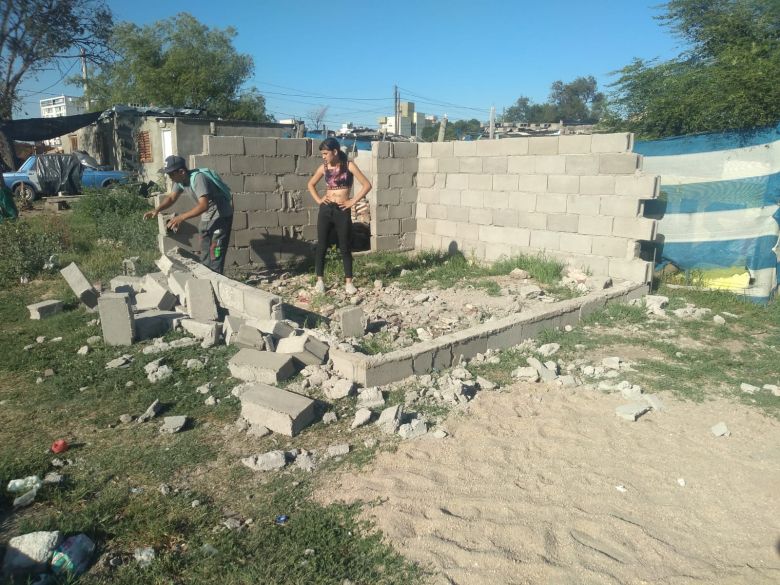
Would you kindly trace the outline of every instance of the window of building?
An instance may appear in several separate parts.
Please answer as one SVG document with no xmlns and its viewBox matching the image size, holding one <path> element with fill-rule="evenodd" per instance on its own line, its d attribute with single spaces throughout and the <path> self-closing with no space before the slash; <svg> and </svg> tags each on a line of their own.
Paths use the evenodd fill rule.
<svg viewBox="0 0 780 585">
<path fill-rule="evenodd" d="M 137 144 L 139 155 L 140 163 L 150 163 L 154 162 L 152 154 L 151 141 L 149 131 L 140 131 L 137 136 Z"/>
</svg>

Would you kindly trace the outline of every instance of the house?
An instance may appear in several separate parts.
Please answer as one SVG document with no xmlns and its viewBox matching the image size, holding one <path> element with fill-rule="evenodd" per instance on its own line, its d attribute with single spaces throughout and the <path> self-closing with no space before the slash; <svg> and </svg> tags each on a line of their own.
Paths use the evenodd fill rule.
<svg viewBox="0 0 780 585">
<path fill-rule="evenodd" d="M 203 152 L 203 136 L 303 137 L 302 124 L 263 123 L 246 121 L 227 120 L 204 116 L 201 110 L 174 108 L 116 106 L 106 111 L 96 122 L 77 131 L 63 142 L 63 150 L 67 153 L 77 150 L 87 151 L 102 164 L 137 174 L 139 179 L 145 181 L 160 179 L 158 172 L 167 156 L 174 154 L 186 156 Z"/>
</svg>

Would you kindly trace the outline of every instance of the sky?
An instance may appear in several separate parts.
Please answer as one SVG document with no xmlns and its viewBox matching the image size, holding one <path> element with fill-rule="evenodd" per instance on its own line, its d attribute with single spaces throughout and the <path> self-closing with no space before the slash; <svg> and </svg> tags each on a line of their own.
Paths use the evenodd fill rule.
<svg viewBox="0 0 780 585">
<path fill-rule="evenodd" d="M 235 28 L 235 49 L 253 57 L 255 70 L 246 87 L 255 86 L 267 99 L 267 110 L 279 120 L 293 117 L 306 120 L 308 112 L 327 106 L 326 126 L 337 129 L 344 121 L 376 128 L 378 116 L 392 115 L 394 86 L 398 86 L 402 101 L 414 101 L 416 111 L 456 119 L 488 120 L 491 106 L 499 113 L 523 95 L 538 103 L 546 101 L 554 80 L 569 82 L 579 76 L 594 75 L 602 92 L 615 78 L 611 73 L 630 63 L 634 57 L 665 60 L 680 54 L 685 46 L 653 17 L 660 14 L 659 0 L 480 0 L 354 1 L 272 0 L 232 1 L 106 0 L 117 21 L 129 21 L 144 26 L 186 10 L 210 28 Z M 62 71 L 53 70 L 22 82 L 23 108 L 15 117 L 39 117 L 39 100 L 56 95 L 81 95 L 81 87 L 64 84 Z M 76 63 L 68 76 L 79 71 Z"/>
</svg>

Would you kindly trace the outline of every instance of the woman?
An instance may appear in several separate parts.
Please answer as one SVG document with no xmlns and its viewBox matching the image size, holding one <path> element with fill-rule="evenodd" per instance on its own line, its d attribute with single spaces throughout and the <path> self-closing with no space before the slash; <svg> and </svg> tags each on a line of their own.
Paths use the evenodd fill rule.
<svg viewBox="0 0 780 585">
<path fill-rule="evenodd" d="M 333 138 L 328 138 L 319 145 L 323 163 L 315 172 L 308 183 L 308 190 L 319 206 L 315 268 L 317 279 L 315 290 L 320 293 L 326 291 L 323 278 L 325 258 L 328 244 L 328 235 L 331 227 L 335 228 L 344 267 L 346 293 L 352 295 L 358 292 L 352 281 L 351 226 L 351 208 L 371 190 L 371 184 L 354 162 L 348 161 L 347 156 L 341 149 L 338 141 Z M 318 196 L 316 185 L 324 175 L 326 183 L 326 191 L 323 197 Z M 349 198 L 355 176 L 362 187 L 355 198 Z"/>
</svg>

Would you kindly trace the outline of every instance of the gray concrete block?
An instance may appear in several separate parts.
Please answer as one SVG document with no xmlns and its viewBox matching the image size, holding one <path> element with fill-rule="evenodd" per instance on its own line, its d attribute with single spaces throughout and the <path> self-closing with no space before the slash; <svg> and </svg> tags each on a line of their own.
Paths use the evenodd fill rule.
<svg viewBox="0 0 780 585">
<path fill-rule="evenodd" d="M 620 153 L 629 152 L 633 146 L 632 134 L 628 133 L 613 133 L 611 134 L 595 134 L 591 135 L 591 152 L 598 153 Z"/>
<path fill-rule="evenodd" d="M 399 404 L 387 408 L 383 410 L 375 424 L 384 434 L 392 435 L 398 430 L 403 413 L 403 406 Z"/>
<path fill-rule="evenodd" d="M 276 352 L 283 354 L 297 354 L 303 352 L 307 352 L 312 354 L 322 362 L 326 361 L 329 348 L 327 344 L 309 335 L 305 334 L 298 336 L 289 336 L 280 339 L 276 346 Z"/>
<path fill-rule="evenodd" d="M 307 156 L 309 140 L 304 138 L 280 138 L 277 142 L 277 155 L 290 155 Z"/>
<path fill-rule="evenodd" d="M 186 316 L 182 313 L 175 311 L 150 310 L 139 313 L 134 316 L 135 330 L 135 341 L 141 341 L 160 337 L 173 329 L 176 323 L 177 323 Z"/>
<path fill-rule="evenodd" d="M 206 154 L 211 155 L 244 155 L 244 138 L 240 136 L 218 136 L 206 135 L 206 146 L 207 150 Z"/>
<path fill-rule="evenodd" d="M 624 154 L 603 154 L 599 155 L 599 174 L 634 174 L 640 168 L 639 159 L 639 155 L 632 153 L 626 153 Z"/>
<path fill-rule="evenodd" d="M 30 313 L 30 319 L 35 320 L 41 320 L 61 312 L 63 307 L 63 302 L 58 300 L 48 300 L 26 306 Z"/>
<path fill-rule="evenodd" d="M 252 156 L 276 156 L 278 138 L 255 137 L 244 137 L 245 154 Z"/>
<path fill-rule="evenodd" d="M 634 422 L 640 417 L 651 409 L 649 405 L 643 402 L 635 402 L 619 406 L 615 410 L 616 415 L 620 418 Z"/>
<path fill-rule="evenodd" d="M 218 310 L 216 302 L 212 283 L 208 280 L 194 279 L 190 279 L 185 283 L 186 303 L 188 312 L 193 319 L 201 321 L 216 321 L 218 317 Z"/>
<path fill-rule="evenodd" d="M 242 417 L 251 424 L 263 426 L 277 433 L 292 437 L 296 435 L 315 420 L 315 405 L 314 401 L 304 396 L 290 392 L 261 383 L 257 383 L 249 386 L 240 396 Z"/>
<path fill-rule="evenodd" d="M 279 184 L 275 175 L 261 175 L 250 175 L 245 178 L 244 187 L 247 192 L 261 192 L 272 191 L 276 189 Z"/>
<path fill-rule="evenodd" d="M 295 374 L 295 366 L 291 356 L 283 354 L 244 348 L 231 358 L 228 365 L 233 377 L 248 382 L 260 382 L 268 384 L 274 384 L 291 377 Z"/>
<path fill-rule="evenodd" d="M 558 154 L 558 136 L 547 136 L 545 137 L 530 137 L 528 140 L 528 154 L 532 155 L 536 154 L 547 155 L 553 155 Z"/>
<path fill-rule="evenodd" d="M 142 291 L 142 283 L 143 277 L 125 275 L 123 276 L 118 276 L 111 279 L 109 283 L 109 287 L 112 292 L 130 292 L 133 294 Z"/>
<path fill-rule="evenodd" d="M 233 337 L 237 334 L 239 329 L 245 322 L 245 320 L 235 316 L 229 315 L 224 318 L 222 329 L 226 344 L 231 345 Z"/>
<path fill-rule="evenodd" d="M 213 344 L 217 342 L 221 333 L 221 323 L 210 321 L 212 322 L 203 322 L 192 319 L 182 319 L 179 323 L 183 330 L 195 337 L 203 340 L 208 343 Z"/>
<path fill-rule="evenodd" d="M 365 332 L 367 318 L 364 311 L 359 307 L 347 307 L 337 311 L 336 318 L 340 323 L 343 337 L 362 337 Z"/>
<path fill-rule="evenodd" d="M 262 351 L 266 349 L 265 344 L 265 340 L 262 333 L 256 328 L 246 324 L 242 324 L 239 328 L 237 334 L 231 338 L 230 345 L 235 345 L 241 348 L 247 348 L 256 349 Z"/>
<path fill-rule="evenodd" d="M 179 298 L 179 302 L 186 302 L 186 283 L 194 278 L 189 272 L 179 271 L 173 271 L 169 274 L 167 283 L 170 291 Z"/>
<path fill-rule="evenodd" d="M 130 297 L 128 293 L 107 293 L 100 296 L 98 306 L 104 342 L 108 345 L 131 345 L 135 337 L 135 322 L 130 302 Z"/>
<path fill-rule="evenodd" d="M 282 157 L 276 156 L 278 157 L 265 157 L 265 172 L 271 174 L 280 174 L 295 173 L 295 158 L 292 156 Z"/>
<path fill-rule="evenodd" d="M 265 334 L 272 335 L 278 338 L 285 338 L 295 334 L 296 329 L 289 322 L 284 321 L 269 319 L 263 320 L 251 320 L 248 323 Z"/>
<path fill-rule="evenodd" d="M 247 317 L 258 319 L 273 319 L 280 313 L 277 307 L 281 305 L 281 298 L 276 295 L 255 288 L 247 287 L 244 291 L 244 311 Z"/>
<path fill-rule="evenodd" d="M 92 286 L 75 263 L 71 264 L 60 270 L 60 272 L 72 290 L 82 303 L 93 310 L 97 305 L 99 294 Z"/>
<path fill-rule="evenodd" d="M 247 175 L 262 174 L 265 172 L 264 159 L 267 157 L 261 157 L 236 155 L 230 157 L 230 161 L 231 173 L 234 175 Z M 230 175 L 226 175 L 221 178 L 227 182 L 226 178 Z M 244 191 L 242 182 L 242 188 L 237 191 L 240 192 Z M 234 193 L 236 191 L 231 189 Z M 271 157 L 269 160 L 273 160 Z"/>
</svg>

